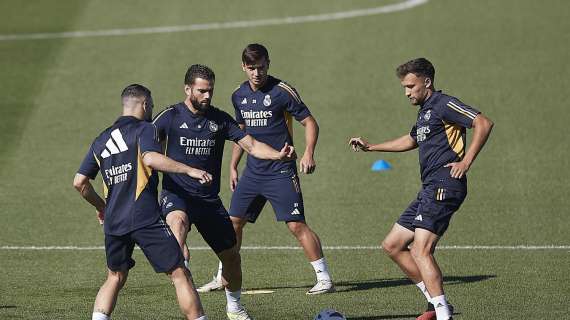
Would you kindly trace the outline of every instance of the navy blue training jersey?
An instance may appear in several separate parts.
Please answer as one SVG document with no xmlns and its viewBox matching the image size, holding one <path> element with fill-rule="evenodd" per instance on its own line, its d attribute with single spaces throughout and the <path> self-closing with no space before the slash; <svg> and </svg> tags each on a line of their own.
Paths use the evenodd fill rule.
<svg viewBox="0 0 570 320">
<path fill-rule="evenodd" d="M 231 140 L 236 142 L 244 138 L 245 134 L 229 114 L 212 106 L 204 115 L 193 114 L 183 101 L 164 110 L 156 116 L 153 122 L 157 129 L 159 139 L 165 143 L 165 154 L 172 159 L 196 168 L 204 170 L 213 175 L 213 182 L 209 186 L 200 184 L 198 180 L 183 174 L 163 173 L 163 188 L 175 192 L 184 192 L 195 197 L 216 197 L 220 190 L 220 179 L 223 153 L 225 140 Z"/>
<path fill-rule="evenodd" d="M 93 142 L 81 165 L 78 173 L 94 179 L 100 170 L 104 184 L 104 194 L 106 201 L 104 228 L 106 234 L 117 236 L 123 235 L 156 222 L 160 214 L 157 195 L 158 178 L 157 173 L 143 163 L 142 156 L 145 152 L 162 152 L 158 142 L 155 129 L 152 124 L 130 116 L 121 116 L 113 125 L 102 132 Z"/>
<path fill-rule="evenodd" d="M 419 157 L 421 178 L 424 183 L 450 177 L 450 168 L 444 168 L 443 166 L 449 163 L 461 161 L 465 155 L 466 139 L 466 128 L 471 128 L 473 120 L 481 112 L 471 107 L 466 105 L 456 98 L 444 94 L 439 91 L 435 91 L 430 97 L 419 109 L 417 122 L 413 127 L 410 134 L 416 141 L 419 147 Z"/>
<path fill-rule="evenodd" d="M 281 150 L 285 143 L 293 146 L 292 127 L 292 116 L 299 122 L 311 115 L 310 111 L 301 99 L 296 90 L 286 83 L 276 78 L 269 76 L 266 84 L 256 91 L 252 90 L 247 80 L 232 94 L 232 103 L 234 107 L 237 123 L 245 125 L 246 133 L 251 135 L 257 140 L 265 143 L 277 150 Z M 248 154 L 246 170 L 243 174 L 254 176 L 258 178 L 270 178 L 288 176 L 297 171 L 295 161 L 279 161 L 258 159 Z"/>
</svg>

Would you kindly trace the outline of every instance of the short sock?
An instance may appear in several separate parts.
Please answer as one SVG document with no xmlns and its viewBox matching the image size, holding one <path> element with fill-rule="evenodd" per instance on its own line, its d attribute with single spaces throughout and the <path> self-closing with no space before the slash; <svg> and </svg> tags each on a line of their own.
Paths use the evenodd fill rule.
<svg viewBox="0 0 570 320">
<path fill-rule="evenodd" d="M 435 297 L 431 299 L 431 303 L 434 305 L 437 318 L 437 320 L 447 320 L 451 318 L 451 313 L 449 309 L 449 306 L 445 297 L 445 295 L 441 295 Z"/>
<path fill-rule="evenodd" d="M 226 296 L 227 300 L 227 311 L 234 312 L 235 312 L 239 311 L 242 307 L 240 302 L 241 294 L 241 290 L 236 290 L 238 291 L 231 292 L 227 289 L 225 289 Z"/>
<path fill-rule="evenodd" d="M 103 313 L 99 312 L 93 312 L 92 316 L 92 320 L 109 320 L 111 319 L 110 316 L 107 315 Z"/>
<path fill-rule="evenodd" d="M 221 280 L 222 278 L 222 274 L 223 266 L 221 260 L 219 263 L 217 274 L 216 273 L 216 278 L 217 280 Z"/>
<path fill-rule="evenodd" d="M 423 281 L 420 282 L 415 285 L 420 289 L 420 290 L 427 300 L 429 303 L 431 299 L 431 298 Z"/>
<path fill-rule="evenodd" d="M 325 280 L 326 281 L 331 281 L 331 278 L 329 272 L 327 263 L 324 257 L 320 258 L 320 259 L 310 262 L 313 267 L 314 270 L 317 278 L 317 281 Z"/>
<path fill-rule="evenodd" d="M 206 315 L 204 315 L 200 317 L 195 319 L 196 320 L 207 320 L 207 319 Z"/>
</svg>

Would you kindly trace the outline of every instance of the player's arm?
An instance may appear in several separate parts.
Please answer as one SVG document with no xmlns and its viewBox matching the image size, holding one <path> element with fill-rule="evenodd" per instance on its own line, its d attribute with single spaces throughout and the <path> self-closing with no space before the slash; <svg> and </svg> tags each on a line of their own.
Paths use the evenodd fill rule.
<svg viewBox="0 0 570 320">
<path fill-rule="evenodd" d="M 198 179 L 200 183 L 205 184 L 210 184 L 212 181 L 212 175 L 205 171 L 191 167 L 171 159 L 158 152 L 150 151 L 149 152 L 145 152 L 142 156 L 143 163 L 147 166 L 155 170 L 163 172 L 185 174 L 193 178 Z"/>
<path fill-rule="evenodd" d="M 301 171 L 303 173 L 310 174 L 314 172 L 316 168 L 316 164 L 314 158 L 314 154 L 318 138 L 319 131 L 319 127 L 316 120 L 313 116 L 309 116 L 299 122 L 305 127 L 305 141 L 306 147 L 303 156 L 300 161 Z"/>
<path fill-rule="evenodd" d="M 97 212 L 97 217 L 101 225 L 104 219 L 105 202 L 97 193 L 90 182 L 90 178 L 80 173 L 77 173 L 74 178 L 73 183 L 74 188 L 77 190 L 84 199 L 96 208 Z"/>
<path fill-rule="evenodd" d="M 494 124 L 491 120 L 482 114 L 480 112 L 475 118 L 472 123 L 473 135 L 472 140 L 468 148 L 462 161 L 448 164 L 444 167 L 451 167 L 450 173 L 452 177 L 460 179 L 468 170 L 488 139 Z"/>
<path fill-rule="evenodd" d="M 409 151 L 414 149 L 418 146 L 414 138 L 408 134 L 398 138 L 381 143 L 377 144 L 371 144 L 365 139 L 361 137 L 354 137 L 349 140 L 349 145 L 351 146 L 352 150 L 357 152 L 361 150 L 366 152 L 370 151 L 387 152 L 402 152 Z"/>
<path fill-rule="evenodd" d="M 289 146 L 287 142 L 280 151 L 275 150 L 270 146 L 253 138 L 251 135 L 247 135 L 241 139 L 237 142 L 242 149 L 258 159 L 273 160 L 278 160 L 287 161 L 295 159 L 294 148 L 293 146 Z"/>
<path fill-rule="evenodd" d="M 238 166 L 241 159 L 243 155 L 243 150 L 238 143 L 234 143 L 232 149 L 230 164 L 230 188 L 233 193 L 237 185 L 239 175 L 238 170 Z M 239 124 L 239 128 L 243 131 L 245 128 L 245 124 Z"/>
</svg>

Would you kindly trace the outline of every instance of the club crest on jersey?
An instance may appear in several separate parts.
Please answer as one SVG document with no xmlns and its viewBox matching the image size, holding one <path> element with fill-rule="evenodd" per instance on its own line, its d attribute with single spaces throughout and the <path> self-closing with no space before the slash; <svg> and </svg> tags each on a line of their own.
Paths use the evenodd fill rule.
<svg viewBox="0 0 570 320">
<path fill-rule="evenodd" d="M 428 110 L 424 115 L 424 120 L 427 121 L 430 119 L 431 115 L 431 110 Z"/>
<path fill-rule="evenodd" d="M 271 105 L 271 99 L 270 95 L 265 95 L 263 102 L 263 105 L 267 107 Z"/>
<path fill-rule="evenodd" d="M 209 121 L 209 130 L 212 132 L 217 132 L 218 130 L 218 125 L 213 121 Z"/>
</svg>

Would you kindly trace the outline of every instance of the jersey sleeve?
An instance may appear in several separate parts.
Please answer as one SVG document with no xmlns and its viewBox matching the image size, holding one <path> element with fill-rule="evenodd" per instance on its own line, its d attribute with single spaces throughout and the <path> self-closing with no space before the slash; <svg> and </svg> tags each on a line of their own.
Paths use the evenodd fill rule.
<svg viewBox="0 0 570 320">
<path fill-rule="evenodd" d="M 100 168 L 98 161 L 94 152 L 93 145 L 91 145 L 89 150 L 85 156 L 83 161 L 80 166 L 78 173 L 88 177 L 91 179 L 95 179 L 96 176 Z"/>
<path fill-rule="evenodd" d="M 235 142 L 236 142 L 244 138 L 246 135 L 243 130 L 241 130 L 237 122 L 228 114 L 224 112 L 224 126 L 226 138 L 227 140 L 231 140 Z"/>
<path fill-rule="evenodd" d="M 417 141 L 417 126 L 415 123 L 414 126 L 411 128 L 410 133 L 409 133 L 412 138 L 416 141 Z"/>
<path fill-rule="evenodd" d="M 278 86 L 285 91 L 286 95 L 286 111 L 292 115 L 297 121 L 301 121 L 311 115 L 311 114 L 308 108 L 301 99 L 298 93 L 294 88 L 283 82 L 281 82 Z"/>
<path fill-rule="evenodd" d="M 168 133 L 168 128 L 171 122 L 172 110 L 172 108 L 167 108 L 155 116 L 155 117 L 152 123 L 155 126 L 157 134 L 157 137 L 159 141 L 163 141 L 166 137 Z"/>
<path fill-rule="evenodd" d="M 462 126 L 467 128 L 471 128 L 474 119 L 480 112 L 474 108 L 471 107 L 463 103 L 457 99 L 451 99 L 447 104 L 441 107 L 441 114 L 442 120 Z"/>
<path fill-rule="evenodd" d="M 144 154 L 146 152 L 156 152 L 161 153 L 161 146 L 158 139 L 158 132 L 156 128 L 153 124 L 149 123 L 144 123 L 139 136 L 139 145 L 141 154 Z"/>
</svg>

